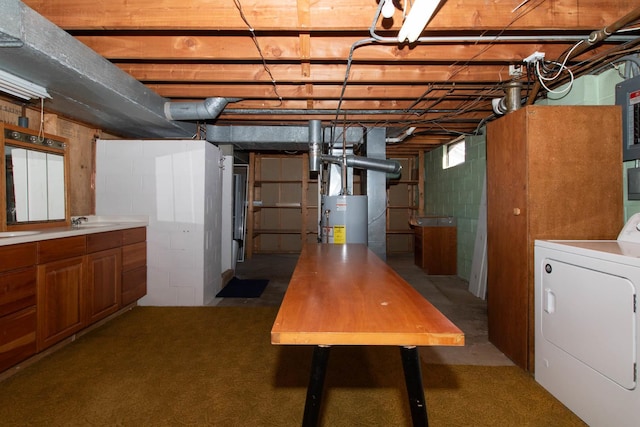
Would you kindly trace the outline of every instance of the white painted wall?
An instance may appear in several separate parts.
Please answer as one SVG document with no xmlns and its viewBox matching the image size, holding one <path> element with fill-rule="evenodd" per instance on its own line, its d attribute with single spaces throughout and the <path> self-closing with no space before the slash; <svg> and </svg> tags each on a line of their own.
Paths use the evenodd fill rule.
<svg viewBox="0 0 640 427">
<path fill-rule="evenodd" d="M 148 289 L 146 296 L 138 302 L 142 305 L 167 306 L 195 306 L 209 304 L 221 287 L 221 222 L 220 207 L 222 203 L 222 168 L 219 149 L 206 141 L 192 140 L 99 140 L 97 144 L 96 161 L 96 215 L 147 215 L 149 219 L 147 238 Z"/>
</svg>

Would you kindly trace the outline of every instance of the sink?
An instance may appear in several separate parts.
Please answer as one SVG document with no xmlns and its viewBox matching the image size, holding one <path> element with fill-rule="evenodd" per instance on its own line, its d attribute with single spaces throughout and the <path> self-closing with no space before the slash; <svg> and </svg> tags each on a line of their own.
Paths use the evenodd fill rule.
<svg viewBox="0 0 640 427">
<path fill-rule="evenodd" d="M 103 227 L 112 226 L 117 225 L 117 223 L 107 222 L 86 222 L 78 225 L 76 226 L 80 228 Z"/>
<path fill-rule="evenodd" d="M 39 231 L 9 231 L 5 232 L 0 232 L 0 238 L 20 237 L 25 236 L 32 235 L 40 233 Z"/>
</svg>

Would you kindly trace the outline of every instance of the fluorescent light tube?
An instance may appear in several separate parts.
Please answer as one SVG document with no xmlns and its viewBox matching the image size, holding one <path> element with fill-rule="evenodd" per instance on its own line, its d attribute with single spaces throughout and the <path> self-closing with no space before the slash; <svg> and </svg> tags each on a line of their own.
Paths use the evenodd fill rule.
<svg viewBox="0 0 640 427">
<path fill-rule="evenodd" d="M 46 89 L 38 85 L 11 74 L 4 71 L 0 70 L 0 91 L 4 92 L 23 99 L 27 100 L 35 98 L 51 98 Z"/>
<path fill-rule="evenodd" d="M 424 29 L 442 0 L 415 0 L 398 34 L 398 41 L 401 43 L 407 41 L 411 44 L 417 40 Z"/>
</svg>

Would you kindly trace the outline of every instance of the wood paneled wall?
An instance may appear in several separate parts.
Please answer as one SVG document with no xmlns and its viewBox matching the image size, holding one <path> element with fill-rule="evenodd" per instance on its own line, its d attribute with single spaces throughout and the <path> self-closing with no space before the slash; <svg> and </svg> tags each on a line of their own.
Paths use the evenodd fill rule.
<svg viewBox="0 0 640 427">
<path fill-rule="evenodd" d="M 70 163 L 70 186 L 69 191 L 71 216 L 95 214 L 95 141 L 96 137 L 105 138 L 115 137 L 104 133 L 99 129 L 93 128 L 47 112 L 41 113 L 38 105 L 32 104 L 28 106 L 5 99 L 0 98 L 0 121 L 9 124 L 18 125 L 18 118 L 23 115 L 29 119 L 28 129 L 39 130 L 41 125 L 44 132 L 60 136 L 69 139 L 67 158 Z"/>
</svg>

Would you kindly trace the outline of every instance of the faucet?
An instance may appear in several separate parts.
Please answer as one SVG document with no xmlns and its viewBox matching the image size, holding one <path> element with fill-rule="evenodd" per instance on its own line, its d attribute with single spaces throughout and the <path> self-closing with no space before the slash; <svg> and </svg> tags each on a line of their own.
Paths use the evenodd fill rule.
<svg viewBox="0 0 640 427">
<path fill-rule="evenodd" d="M 80 226 L 83 221 L 86 222 L 88 221 L 88 218 L 84 216 L 80 216 L 82 217 L 73 218 L 71 221 L 71 223 L 73 227 L 77 227 Z"/>
</svg>

